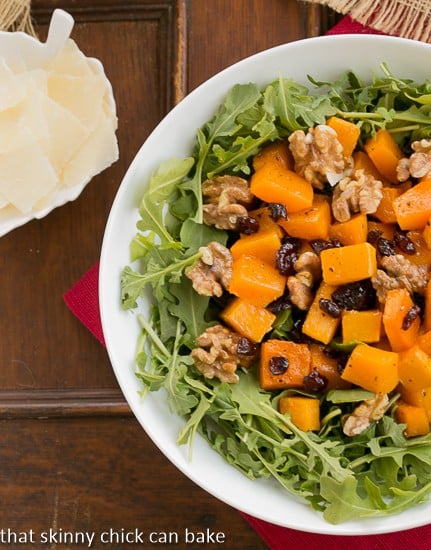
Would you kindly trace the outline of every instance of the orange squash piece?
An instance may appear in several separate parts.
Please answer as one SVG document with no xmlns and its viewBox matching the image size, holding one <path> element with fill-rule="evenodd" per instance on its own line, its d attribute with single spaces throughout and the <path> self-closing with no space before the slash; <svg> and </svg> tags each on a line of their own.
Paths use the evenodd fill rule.
<svg viewBox="0 0 431 550">
<path fill-rule="evenodd" d="M 422 407 L 425 411 L 429 422 L 431 422 L 431 386 L 429 387 L 417 390 L 411 390 L 404 387 L 400 385 L 399 390 L 403 401 L 411 405 Z"/>
<path fill-rule="evenodd" d="M 280 239 L 284 235 L 284 231 L 282 229 L 278 224 L 271 216 L 271 212 L 267 206 L 262 206 L 262 207 L 249 211 L 248 214 L 251 217 L 257 220 L 259 224 L 259 228 L 258 232 L 262 231 L 271 230 L 277 233 Z"/>
<path fill-rule="evenodd" d="M 327 120 L 326 124 L 336 131 L 338 139 L 341 144 L 343 148 L 343 153 L 345 157 L 350 157 L 355 149 L 360 135 L 360 131 L 359 127 L 355 124 L 351 122 L 341 118 L 334 116 Z"/>
<path fill-rule="evenodd" d="M 431 279 L 427 284 L 425 291 L 425 298 L 424 317 L 423 322 L 425 332 L 426 331 L 431 331 Z"/>
<path fill-rule="evenodd" d="M 376 250 L 369 242 L 327 249 L 322 251 L 320 255 L 323 280 L 330 285 L 340 285 L 372 277 L 377 272 Z"/>
<path fill-rule="evenodd" d="M 382 350 L 364 343 L 356 346 L 352 352 L 348 360 L 345 368 L 342 374 L 342 378 L 366 390 L 376 393 L 387 393 L 393 390 L 397 385 L 399 381 L 398 370 L 398 354 L 394 352 Z"/>
<path fill-rule="evenodd" d="M 340 324 L 340 318 L 334 318 L 321 309 L 319 303 L 321 299 L 331 299 L 331 295 L 338 287 L 322 282 L 317 290 L 313 301 L 306 315 L 302 328 L 302 332 L 308 336 L 327 345 L 332 340 Z"/>
<path fill-rule="evenodd" d="M 297 212 L 288 213 L 287 219 L 280 219 L 277 223 L 291 236 L 306 240 L 323 239 L 327 239 L 331 222 L 331 210 L 327 198 L 320 195 L 315 195 L 313 203 L 311 207 Z"/>
<path fill-rule="evenodd" d="M 400 148 L 388 130 L 384 129 L 377 130 L 376 137 L 370 139 L 365 143 L 364 148 L 366 152 L 377 169 L 390 183 L 398 183 L 396 170 L 399 160 L 404 156 Z"/>
<path fill-rule="evenodd" d="M 292 169 L 294 164 L 292 155 L 287 142 L 283 140 L 278 140 L 265 146 L 253 157 L 253 167 L 255 171 L 259 170 L 264 165 L 268 163 L 279 163 L 285 167 L 285 168 Z"/>
<path fill-rule="evenodd" d="M 273 203 L 281 203 L 285 205 L 288 212 L 295 212 L 312 207 L 314 193 L 312 185 L 293 171 L 286 168 L 280 163 L 271 163 L 267 162 L 258 170 L 252 176 L 250 182 L 250 190 L 253 195 L 266 202 Z"/>
<path fill-rule="evenodd" d="M 310 351 L 307 345 L 276 339 L 269 339 L 262 343 L 260 353 L 259 378 L 261 387 L 266 390 L 273 390 L 290 388 L 303 386 L 303 378 L 310 373 L 311 359 Z M 284 371 L 282 367 L 283 363 L 287 367 Z"/>
<path fill-rule="evenodd" d="M 382 198 L 376 211 L 373 216 L 379 220 L 384 223 L 396 223 L 397 220 L 394 208 L 394 200 L 402 194 L 400 189 L 396 187 L 384 186 L 382 189 Z"/>
<path fill-rule="evenodd" d="M 281 241 L 278 231 L 271 229 L 262 230 L 250 235 L 245 236 L 237 240 L 231 247 L 231 253 L 234 260 L 238 259 L 241 255 L 250 255 L 261 259 L 275 267 L 276 252 L 281 246 Z"/>
<path fill-rule="evenodd" d="M 422 235 L 425 242 L 429 250 L 430 248 L 431 250 L 431 216 L 426 222 Z"/>
<path fill-rule="evenodd" d="M 279 297 L 284 293 L 286 282 L 286 277 L 280 274 L 276 268 L 261 259 L 254 256 L 244 255 L 233 261 L 232 268 L 232 274 L 229 287 L 229 292 L 259 307 L 264 307 Z"/>
<path fill-rule="evenodd" d="M 396 410 L 395 411 L 395 417 L 398 423 L 407 425 L 404 433 L 406 437 L 412 437 L 429 434 L 430 430 L 430 427 L 428 419 L 424 409 L 423 408 L 408 404 L 402 401 L 398 401 Z"/>
<path fill-rule="evenodd" d="M 423 230 L 427 222 L 431 215 L 431 179 L 426 179 L 416 184 L 396 198 L 393 204 L 397 222 L 402 230 L 409 230 L 416 229 Z"/>
<path fill-rule="evenodd" d="M 382 321 L 382 311 L 375 309 L 377 310 L 367 310 L 363 311 L 349 310 L 344 310 L 342 313 L 342 318 L 341 322 L 342 326 L 342 336 L 343 342 L 349 342 L 357 340 L 367 343 L 375 343 L 380 341 Z"/>
<path fill-rule="evenodd" d="M 354 162 L 354 171 L 361 170 L 366 174 L 373 176 L 376 180 L 384 182 L 384 179 L 375 166 L 366 152 L 362 151 L 356 151 L 352 154 Z"/>
<path fill-rule="evenodd" d="M 405 253 L 401 251 L 399 252 L 402 254 L 412 263 L 418 266 L 423 266 L 428 269 L 431 262 L 431 251 L 428 247 L 424 239 L 421 231 L 417 230 L 412 230 L 407 232 L 407 235 L 412 242 L 415 248 L 415 253 L 411 255 Z"/>
<path fill-rule="evenodd" d="M 296 427 L 303 431 L 318 431 L 320 428 L 320 403 L 318 399 L 299 396 L 286 396 L 279 399 L 279 412 L 282 414 L 289 414 L 292 422 Z"/>
<path fill-rule="evenodd" d="M 342 379 L 339 367 L 339 362 L 337 358 L 329 356 L 325 351 L 325 346 L 317 343 L 312 342 L 309 345 L 311 356 L 311 372 L 315 369 L 328 381 L 324 389 L 325 392 L 334 389 L 346 389 L 351 387 L 350 383 Z"/>
<path fill-rule="evenodd" d="M 234 298 L 226 308 L 220 314 L 221 319 L 233 329 L 241 335 L 256 343 L 262 340 L 266 333 L 270 331 L 275 320 L 275 315 L 267 309 L 259 307 L 239 298 Z"/>
<path fill-rule="evenodd" d="M 406 388 L 410 390 L 419 390 L 431 386 L 431 358 L 417 343 L 408 349 L 399 353 L 399 373 L 400 383 Z"/>
<path fill-rule="evenodd" d="M 344 222 L 337 222 L 331 225 L 329 232 L 329 238 L 337 239 L 344 245 L 351 245 L 366 242 L 368 231 L 368 226 L 367 215 L 361 213 L 352 216 L 350 219 Z"/>
<path fill-rule="evenodd" d="M 408 291 L 404 288 L 389 290 L 387 294 L 383 312 L 383 323 L 384 329 L 393 351 L 402 351 L 408 349 L 416 342 L 420 327 L 420 318 L 418 317 L 412 322 L 408 328 L 403 329 L 403 323 L 406 315 L 414 304 Z"/>
</svg>

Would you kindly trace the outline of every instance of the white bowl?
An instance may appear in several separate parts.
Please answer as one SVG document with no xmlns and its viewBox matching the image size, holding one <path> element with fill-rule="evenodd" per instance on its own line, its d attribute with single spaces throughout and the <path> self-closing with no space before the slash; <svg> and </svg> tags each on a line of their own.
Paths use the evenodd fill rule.
<svg viewBox="0 0 431 550">
<path fill-rule="evenodd" d="M 152 393 L 142 402 L 138 392 L 142 388 L 134 374 L 134 357 L 137 337 L 139 330 L 135 312 L 122 310 L 120 304 L 120 274 L 125 265 L 129 265 L 129 244 L 136 231 L 137 209 L 143 190 L 150 175 L 165 158 L 187 156 L 191 154 L 196 129 L 208 120 L 229 89 L 236 83 L 255 82 L 262 86 L 274 80 L 281 74 L 306 84 L 308 73 L 317 79 L 333 80 L 343 72 L 351 69 L 364 78 L 370 79 L 372 71 L 379 73 L 379 64 L 384 61 L 397 76 L 423 81 L 430 77 L 431 45 L 403 39 L 373 35 L 339 35 L 300 40 L 264 51 L 239 62 L 211 78 L 191 93 L 165 117 L 142 146 L 124 178 L 114 202 L 107 225 L 101 254 L 99 291 L 102 323 L 108 351 L 119 384 L 132 410 L 146 432 L 159 448 L 178 469 L 212 495 L 241 511 L 275 524 L 305 531 L 325 534 L 360 535 L 393 532 L 428 524 L 431 517 L 431 502 L 394 516 L 365 519 L 334 525 L 326 522 L 304 502 L 295 499 L 271 480 L 251 481 L 228 464 L 199 437 L 195 438 L 192 461 L 187 459 L 187 449 L 176 445 L 176 437 L 184 422 L 170 412 L 163 393 Z M 149 301 L 144 297 L 144 311 Z"/>
</svg>

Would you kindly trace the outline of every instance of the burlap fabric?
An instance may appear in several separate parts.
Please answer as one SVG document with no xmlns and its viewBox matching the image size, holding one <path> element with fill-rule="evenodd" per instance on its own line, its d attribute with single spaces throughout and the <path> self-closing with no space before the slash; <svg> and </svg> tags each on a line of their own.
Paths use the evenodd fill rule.
<svg viewBox="0 0 431 550">
<path fill-rule="evenodd" d="M 31 17 L 30 8 L 31 0 L 0 0 L 0 30 L 7 31 L 22 31 L 34 36 L 35 32 Z"/>
<path fill-rule="evenodd" d="M 318 3 L 326 5 L 338 12 L 349 16 L 360 23 L 386 33 L 426 42 L 431 42 L 431 0 L 305 0 L 314 3 Z"/>
</svg>

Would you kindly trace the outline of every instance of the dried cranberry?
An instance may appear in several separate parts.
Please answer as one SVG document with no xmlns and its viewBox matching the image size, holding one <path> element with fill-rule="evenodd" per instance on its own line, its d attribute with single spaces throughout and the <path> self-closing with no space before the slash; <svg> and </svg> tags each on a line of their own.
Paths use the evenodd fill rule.
<svg viewBox="0 0 431 550">
<path fill-rule="evenodd" d="M 374 230 L 370 230 L 367 235 L 367 242 L 368 242 L 374 246 L 377 246 L 377 244 L 383 232 L 377 229 L 372 229 Z"/>
<path fill-rule="evenodd" d="M 339 288 L 332 293 L 331 298 L 335 302 L 342 308 L 349 310 L 365 310 L 374 308 L 376 297 L 376 293 L 369 278 L 363 280 L 340 286 Z"/>
<path fill-rule="evenodd" d="M 287 358 L 283 356 L 273 356 L 269 361 L 269 369 L 273 375 L 279 375 L 283 374 L 287 371 L 289 364 L 289 362 Z"/>
<path fill-rule="evenodd" d="M 249 356 L 254 355 L 257 351 L 257 344 L 245 337 L 241 337 L 238 341 L 237 347 L 237 351 L 238 355 L 242 355 Z"/>
<path fill-rule="evenodd" d="M 337 239 L 326 240 L 322 239 L 317 239 L 310 241 L 310 245 L 314 252 L 319 255 L 322 251 L 328 249 L 342 246 L 341 242 Z"/>
<path fill-rule="evenodd" d="M 395 255 L 396 253 L 395 243 L 383 237 L 380 237 L 377 242 L 377 249 L 382 256 L 388 256 Z"/>
<path fill-rule="evenodd" d="M 416 253 L 416 249 L 415 245 L 411 239 L 404 233 L 397 231 L 394 236 L 394 242 L 397 247 L 404 253 L 409 255 L 413 255 Z"/>
<path fill-rule="evenodd" d="M 268 203 L 268 207 L 270 212 L 270 216 L 272 219 L 276 221 L 280 219 L 287 219 L 287 210 L 285 205 L 281 203 Z"/>
<path fill-rule="evenodd" d="M 297 253 L 299 253 L 301 249 L 301 240 L 297 238 L 288 235 L 284 235 L 282 239 L 282 244 L 286 251 L 291 251 Z"/>
<path fill-rule="evenodd" d="M 275 314 L 292 308 L 292 304 L 291 302 L 288 294 L 284 294 L 279 298 L 270 303 L 267 307 L 268 310 Z"/>
<path fill-rule="evenodd" d="M 304 377 L 303 382 L 303 386 L 305 391 L 312 393 L 316 393 L 324 390 L 328 383 L 328 379 L 324 376 L 315 368 L 308 374 Z"/>
<path fill-rule="evenodd" d="M 402 323 L 402 327 L 401 325 L 402 330 L 408 330 L 411 326 L 414 321 L 418 318 L 421 312 L 421 308 L 418 305 L 414 304 L 408 311 L 404 317 Z"/>
<path fill-rule="evenodd" d="M 236 228 L 238 232 L 248 235 L 256 233 L 259 229 L 259 224 L 258 220 L 250 216 L 238 216 L 236 223 Z"/>
<path fill-rule="evenodd" d="M 298 254 L 292 246 L 290 242 L 286 242 L 277 250 L 276 255 L 276 267 L 281 274 L 287 276 L 295 274 L 294 265 L 298 258 Z"/>
<path fill-rule="evenodd" d="M 340 317 L 342 312 L 342 308 L 335 302 L 331 300 L 323 298 L 322 297 L 319 301 L 319 308 L 330 316 L 334 318 L 338 318 Z"/>
</svg>

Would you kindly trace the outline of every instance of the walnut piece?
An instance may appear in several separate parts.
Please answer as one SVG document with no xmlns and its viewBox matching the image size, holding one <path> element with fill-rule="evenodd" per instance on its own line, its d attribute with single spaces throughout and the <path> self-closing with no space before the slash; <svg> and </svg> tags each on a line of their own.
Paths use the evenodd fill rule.
<svg viewBox="0 0 431 550">
<path fill-rule="evenodd" d="M 205 180 L 202 185 L 202 193 L 204 198 L 203 213 L 204 224 L 212 225 L 220 229 L 235 229 L 238 218 L 242 216 L 247 216 L 247 206 L 251 205 L 253 200 L 253 196 L 250 191 L 248 181 L 240 177 L 225 175 Z"/>
<path fill-rule="evenodd" d="M 376 211 L 383 196 L 382 189 L 382 182 L 367 174 L 362 170 L 356 170 L 352 175 L 344 178 L 336 185 L 333 192 L 332 205 L 333 214 L 336 220 L 340 222 L 348 221 L 354 213 L 372 214 Z"/>
<path fill-rule="evenodd" d="M 431 139 L 421 139 L 423 140 L 416 141 L 411 144 L 411 147 L 414 151 L 409 158 L 403 158 L 398 162 L 397 171 L 397 177 L 400 182 L 407 181 L 410 177 L 417 178 L 421 178 L 425 176 L 431 175 Z"/>
<path fill-rule="evenodd" d="M 343 156 L 343 148 L 338 139 L 336 132 L 328 125 L 322 124 L 309 129 L 307 134 L 302 130 L 297 130 L 293 132 L 289 138 L 289 147 L 295 160 L 295 171 L 318 189 L 322 189 L 324 184 L 335 177 L 339 179 L 350 172 L 352 167 L 353 162 L 351 157 L 347 158 Z"/>
<path fill-rule="evenodd" d="M 384 416 L 385 410 L 389 401 L 387 394 L 378 394 L 373 398 L 362 402 L 345 421 L 343 425 L 343 431 L 346 436 L 354 436 L 359 434 L 365 430 L 372 422 L 380 419 Z"/>
<path fill-rule="evenodd" d="M 193 267 L 186 275 L 192 282 L 193 287 L 198 294 L 206 296 L 214 296 L 218 297 L 222 296 L 224 289 L 228 289 L 232 272 L 232 264 L 233 260 L 230 250 L 220 243 L 213 241 L 198 250 L 202 253 L 201 258 L 195 263 Z"/>
<path fill-rule="evenodd" d="M 253 352 L 248 355 L 238 352 L 238 345 L 242 338 L 239 334 L 231 331 L 222 325 L 218 324 L 209 328 L 197 338 L 197 343 L 198 347 L 192 350 L 191 355 L 194 360 L 197 370 L 202 373 L 204 377 L 211 379 L 215 377 L 224 382 L 233 383 L 238 382 L 239 378 L 236 372 L 238 366 L 245 367 L 249 367 L 255 359 L 256 355 L 256 351 L 252 345 Z"/>
<path fill-rule="evenodd" d="M 383 304 L 386 299 L 386 295 L 389 290 L 400 288 L 405 288 L 411 293 L 424 293 L 430 275 L 428 269 L 424 266 L 418 266 L 414 264 L 401 254 L 397 254 L 389 256 L 381 257 L 380 264 L 383 269 L 378 269 L 375 275 L 371 278 L 372 284 L 376 292 L 379 302 Z"/>
<path fill-rule="evenodd" d="M 295 275 L 287 277 L 287 287 L 289 291 L 289 297 L 291 302 L 297 307 L 302 310 L 308 310 L 313 300 L 314 296 L 312 289 L 315 283 L 321 276 L 321 264 L 319 256 L 315 253 L 311 251 L 306 251 L 300 255 L 294 264 Z"/>
</svg>

